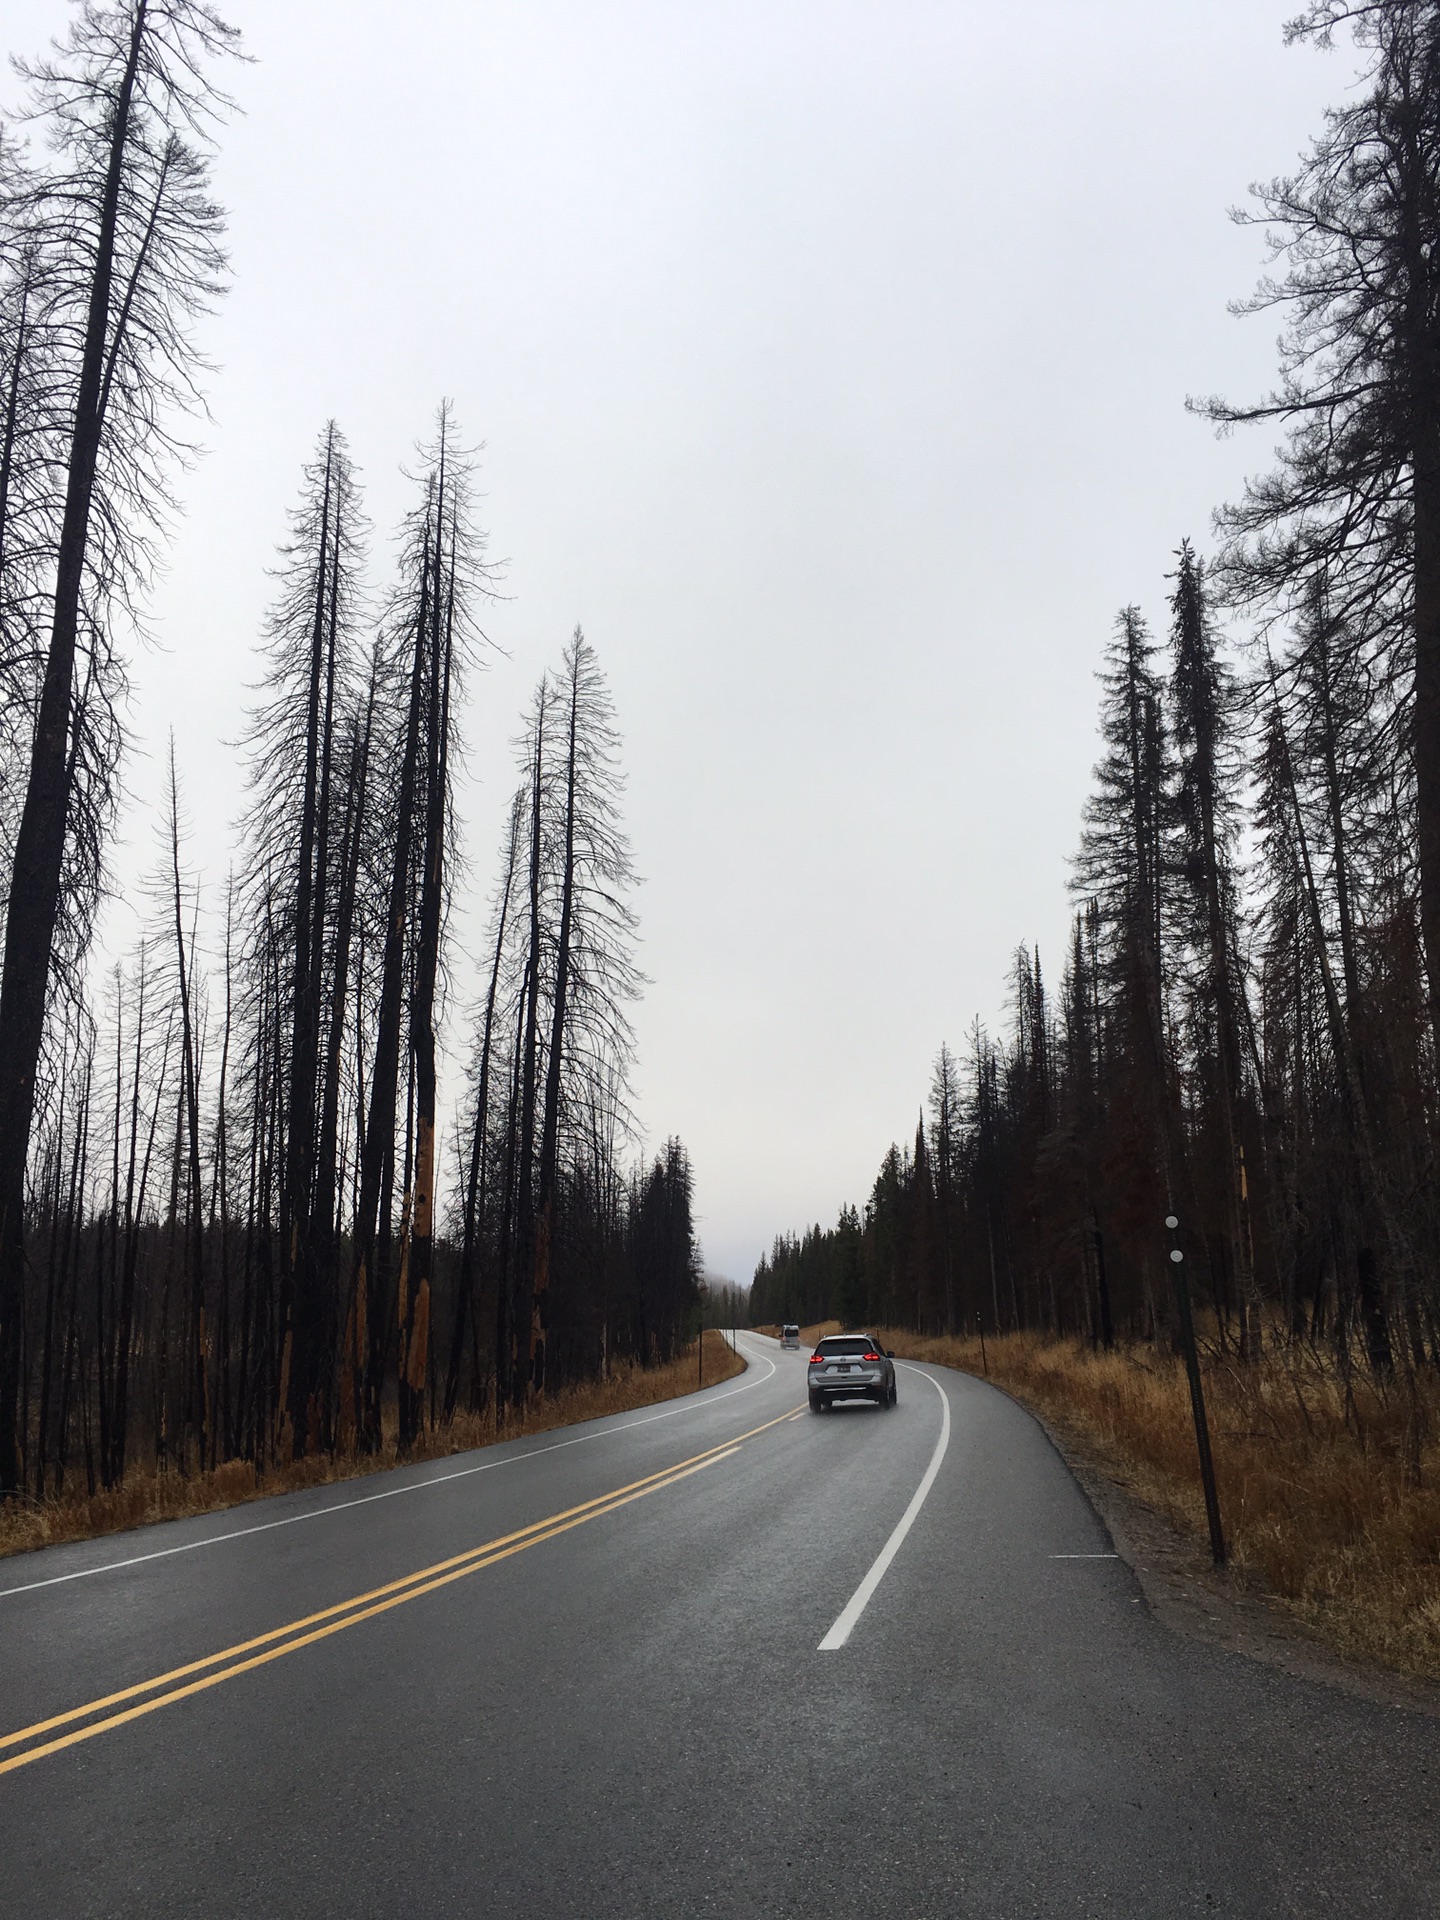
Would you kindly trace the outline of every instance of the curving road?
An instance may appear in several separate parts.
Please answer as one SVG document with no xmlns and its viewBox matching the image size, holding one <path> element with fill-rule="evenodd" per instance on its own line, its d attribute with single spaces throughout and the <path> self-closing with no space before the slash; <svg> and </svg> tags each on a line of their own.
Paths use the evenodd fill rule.
<svg viewBox="0 0 1440 1920">
<path fill-rule="evenodd" d="M 747 1375 L 681 1402 L 366 1480 L 0 1563 L 0 1914 L 21 1916 L 521 1916 L 521 1920 L 886 1914 L 916 1920 L 1242 1915 L 1434 1920 L 1440 1912 L 1440 1726 L 1180 1639 L 1152 1620 L 1090 1506 L 1034 1421 L 999 1392 L 947 1370 L 902 1366 L 899 1408 L 805 1412 L 804 1358 L 746 1334 Z"/>
</svg>

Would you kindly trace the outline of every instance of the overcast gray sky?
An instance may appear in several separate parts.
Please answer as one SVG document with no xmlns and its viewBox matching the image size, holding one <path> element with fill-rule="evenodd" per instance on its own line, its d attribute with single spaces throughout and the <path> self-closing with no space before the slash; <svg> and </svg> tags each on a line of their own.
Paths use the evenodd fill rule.
<svg viewBox="0 0 1440 1920">
<path fill-rule="evenodd" d="M 224 133 L 217 186 L 231 213 L 234 288 L 208 335 L 213 420 L 156 610 L 164 649 L 137 664 L 126 875 L 145 865 L 164 734 L 175 726 L 198 867 L 219 887 L 241 792 L 234 752 L 271 556 L 304 459 L 328 415 L 348 433 L 382 537 L 407 497 L 398 466 L 446 393 L 483 455 L 492 554 L 508 562 L 489 630 L 501 651 L 474 684 L 466 829 L 476 899 L 456 925 L 463 946 L 478 934 L 512 772 L 508 742 L 529 689 L 579 619 L 609 672 L 624 734 L 649 990 L 639 1018 L 639 1109 L 652 1146 L 675 1131 L 690 1147 L 709 1267 L 745 1279 L 770 1238 L 862 1200 L 889 1140 L 911 1133 L 940 1041 L 958 1048 L 974 1014 L 997 1021 L 1012 947 L 1034 940 L 1057 976 L 1067 925 L 1066 867 L 1096 750 L 1094 670 L 1117 606 L 1136 599 L 1161 626 L 1169 555 L 1270 453 L 1263 437 L 1220 442 L 1182 410 L 1186 392 L 1256 393 L 1274 371 L 1273 322 L 1228 317 L 1264 263 L 1261 237 L 1226 220 L 1251 180 L 1286 170 L 1354 72 L 1349 56 L 1282 47 L 1292 0 L 1051 0 L 1010 7 L 926 0 L 229 0 L 256 64 L 231 76 L 245 114 Z M 34 53 L 64 24 L 62 0 L 6 0 L 8 47 Z"/>
</svg>

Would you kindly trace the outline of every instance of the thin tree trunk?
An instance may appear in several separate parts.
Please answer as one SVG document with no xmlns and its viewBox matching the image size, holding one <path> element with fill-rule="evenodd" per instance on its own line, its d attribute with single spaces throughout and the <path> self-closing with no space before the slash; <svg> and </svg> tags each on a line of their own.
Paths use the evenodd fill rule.
<svg viewBox="0 0 1440 1920">
<path fill-rule="evenodd" d="M 216 1111 L 215 1158 L 210 1215 L 210 1232 L 218 1234 L 220 1316 L 219 1331 L 219 1369 L 217 1383 L 219 1443 L 223 1459 L 232 1459 L 237 1451 L 232 1372 L 232 1333 L 228 1167 L 228 1078 L 233 1016 L 232 972 L 232 933 L 233 879 L 227 891 L 224 957 L 225 1011 Z"/>
<path fill-rule="evenodd" d="M 474 1296 L 477 1243 L 484 1230 L 486 1214 L 486 1180 L 490 1082 L 495 1013 L 514 876 L 519 814 L 512 813 L 505 862 L 505 874 L 485 1009 L 475 1115 L 464 1200 L 462 1245 L 454 1327 L 444 1405 L 445 1420 L 452 1419 L 457 1399 L 466 1321 L 478 1332 L 478 1303 Z M 472 1409 L 479 1410 L 479 1357 L 477 1340 L 473 1356 L 471 1397 Z"/>
<path fill-rule="evenodd" d="M 519 1287 L 513 1323 L 517 1336 L 524 1328 L 527 1341 L 532 1319 L 535 1248 L 535 1209 L 534 1170 L 537 1087 L 538 1014 L 541 943 L 540 895 L 542 868 L 542 808 L 545 691 L 542 683 L 537 715 L 532 782 L 529 887 L 529 946 L 526 969 L 525 1015 L 520 1077 L 520 1121 L 516 1197 L 517 1218 L 516 1265 Z M 517 1368 L 511 1387 L 517 1403 L 528 1397 L 532 1383 L 528 1365 Z"/>
<path fill-rule="evenodd" d="M 170 760 L 170 827 L 174 922 L 181 1016 L 182 1077 L 181 1096 L 186 1141 L 185 1164 L 187 1190 L 185 1260 L 189 1285 L 187 1339 L 188 1381 L 181 1401 L 183 1426 L 197 1438 L 201 1469 L 208 1463 L 210 1444 L 204 1317 L 204 1285 L 203 1180 L 200 1157 L 199 1116 L 199 1048 L 192 1015 L 190 959 L 183 927 L 181 878 L 179 864 L 178 798 L 172 738 Z"/>
<path fill-rule="evenodd" d="M 361 1192 L 355 1232 L 355 1286 L 357 1319 L 362 1313 L 368 1318 L 370 1346 L 363 1441 L 370 1451 L 378 1450 L 381 1442 L 381 1392 L 387 1316 L 367 1297 L 377 1278 L 377 1244 L 382 1230 L 388 1241 L 388 1219 L 380 1223 L 383 1193 L 393 1177 L 394 1132 L 397 1109 L 406 924 L 425 656 L 425 632 L 429 611 L 430 559 L 428 541 L 423 555 L 421 600 L 415 632 L 405 743 L 397 795 L 397 821 L 388 897 L 375 1049 L 372 1063 L 369 1109 L 361 1167 Z"/>
<path fill-rule="evenodd" d="M 346 1005 L 363 825 L 374 694 L 373 676 L 362 738 L 358 730 L 353 734 L 341 854 L 341 887 L 337 911 L 336 943 L 317 1163 L 317 1230 L 331 1287 L 338 1289 L 336 1240 L 344 1182 L 343 1168 L 338 1176 L 340 1100 Z M 352 1443 L 361 1421 L 360 1393 L 368 1334 L 359 1316 L 360 1302 L 352 1289 L 345 1311 L 340 1372 L 338 1422 L 346 1444 Z M 361 1110 L 361 1090 L 357 1089 L 356 1114 Z"/>
<path fill-rule="evenodd" d="M 576 750 L 580 676 L 580 636 L 577 628 L 571 665 L 567 750 L 565 833 L 561 907 L 555 962 L 555 978 L 538 1177 L 535 1265 L 530 1342 L 530 1370 L 534 1391 L 544 1390 L 545 1376 L 549 1266 L 556 1184 L 565 1028 L 570 969 L 575 863 Z"/>
<path fill-rule="evenodd" d="M 292 1013 L 285 1172 L 281 1206 L 284 1300 L 282 1305 L 290 1348 L 288 1419 L 290 1444 L 296 1458 L 309 1451 L 317 1421 L 320 1315 L 310 1233 L 318 1028 L 313 947 L 320 917 L 315 896 L 315 857 L 320 759 L 320 730 L 324 671 L 334 437 L 333 424 L 328 434 L 310 644 L 298 860 L 296 872 L 291 987 Z"/>
<path fill-rule="evenodd" d="M 417 1143 L 410 1270 L 411 1286 L 401 1354 L 399 1397 L 401 1446 L 411 1446 L 419 1433 L 429 1362 L 429 1324 L 432 1282 L 436 1099 L 435 1037 L 433 1019 L 444 891 L 444 836 L 448 758 L 447 747 L 455 588 L 453 551 L 442 639 L 442 539 L 444 500 L 444 460 L 442 443 L 439 498 L 437 502 L 432 621 L 430 638 L 426 824 L 411 1023 L 411 1043 L 415 1072 Z"/>
<path fill-rule="evenodd" d="M 94 483 L 104 419 L 102 399 L 119 199 L 135 81 L 147 19 L 147 0 L 135 0 L 129 47 L 114 106 L 68 462 L 66 494 L 58 547 L 51 631 L 26 791 L 13 859 L 0 983 L 0 1149 L 0 1495 L 20 1487 L 16 1422 L 22 1361 L 25 1177 L 52 951 L 58 913 L 70 796 L 68 743 L 80 605 Z"/>
</svg>

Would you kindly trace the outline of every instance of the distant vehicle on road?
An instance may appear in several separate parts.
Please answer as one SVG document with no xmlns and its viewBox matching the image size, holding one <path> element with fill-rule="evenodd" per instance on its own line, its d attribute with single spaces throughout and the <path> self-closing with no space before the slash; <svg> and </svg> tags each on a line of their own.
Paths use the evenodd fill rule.
<svg viewBox="0 0 1440 1920">
<path fill-rule="evenodd" d="M 786 1324 L 782 1326 L 780 1343 L 783 1348 L 792 1348 L 798 1350 L 800 1330 L 797 1324 Z"/>
<path fill-rule="evenodd" d="M 814 1412 L 827 1412 L 834 1401 L 843 1398 L 868 1398 L 884 1409 L 893 1408 L 897 1401 L 896 1378 L 893 1355 L 869 1334 L 827 1336 L 818 1343 L 807 1366 L 807 1380 L 810 1409 Z"/>
</svg>

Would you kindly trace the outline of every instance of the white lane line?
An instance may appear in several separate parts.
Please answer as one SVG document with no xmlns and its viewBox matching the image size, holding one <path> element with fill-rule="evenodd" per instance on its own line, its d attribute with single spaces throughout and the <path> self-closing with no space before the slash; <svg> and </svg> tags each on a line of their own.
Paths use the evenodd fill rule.
<svg viewBox="0 0 1440 1920">
<path fill-rule="evenodd" d="M 942 1406 L 942 1423 L 940 1435 L 928 1466 L 906 1510 L 858 1588 L 818 1647 L 817 1651 L 835 1651 L 843 1648 L 915 1521 L 933 1485 L 949 1444 L 951 1423 L 948 1397 L 936 1379 L 906 1365 L 905 1370 L 925 1379 L 938 1393 Z"/>
<path fill-rule="evenodd" d="M 680 1414 L 700 1410 L 700 1404 L 688 1403 L 592 1432 L 421 1480 L 324 1507 L 162 1549 L 0 1590 L 1 1599 L 101 1574 L 123 1570 L 153 1561 L 248 1537 L 434 1487 L 635 1428 Z M 773 1361 L 761 1354 L 752 1356 L 767 1365 L 770 1372 L 703 1401 L 704 1408 L 763 1383 L 778 1371 Z"/>
<path fill-rule="evenodd" d="M 1054 1560 L 1107 1560 L 1120 1558 L 1116 1552 L 1091 1552 L 1089 1553 L 1067 1553 L 1053 1554 L 1048 1557 Z"/>
</svg>

